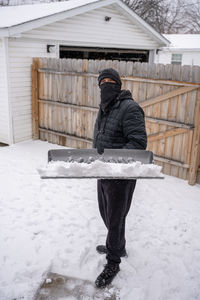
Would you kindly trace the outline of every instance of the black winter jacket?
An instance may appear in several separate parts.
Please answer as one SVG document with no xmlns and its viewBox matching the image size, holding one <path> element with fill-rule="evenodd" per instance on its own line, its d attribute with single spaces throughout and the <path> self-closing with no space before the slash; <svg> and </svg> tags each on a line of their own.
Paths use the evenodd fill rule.
<svg viewBox="0 0 200 300">
<path fill-rule="evenodd" d="M 99 152 L 103 152 L 103 149 L 118 149 L 122 148 L 129 149 L 146 149 L 147 141 L 146 129 L 145 128 L 144 113 L 142 109 L 132 98 L 130 91 L 126 90 L 122 90 L 114 103 L 110 108 L 108 112 L 105 114 L 99 109 L 98 115 L 96 121 L 94 129 L 94 133 L 93 148 L 97 148 Z"/>
</svg>

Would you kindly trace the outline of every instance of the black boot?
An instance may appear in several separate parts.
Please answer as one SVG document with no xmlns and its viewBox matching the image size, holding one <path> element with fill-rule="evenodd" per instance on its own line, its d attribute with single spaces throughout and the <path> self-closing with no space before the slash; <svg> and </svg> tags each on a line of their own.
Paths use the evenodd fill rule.
<svg viewBox="0 0 200 300">
<path fill-rule="evenodd" d="M 96 251 L 100 254 L 107 254 L 108 252 L 108 251 L 105 245 L 99 245 L 96 247 Z M 126 250 L 124 250 L 120 257 L 128 257 Z"/>
<path fill-rule="evenodd" d="M 114 278 L 120 270 L 119 265 L 117 264 L 109 264 L 109 263 L 105 265 L 104 269 L 100 275 L 97 278 L 95 282 L 96 286 L 99 288 L 103 288 L 110 284 Z"/>
</svg>

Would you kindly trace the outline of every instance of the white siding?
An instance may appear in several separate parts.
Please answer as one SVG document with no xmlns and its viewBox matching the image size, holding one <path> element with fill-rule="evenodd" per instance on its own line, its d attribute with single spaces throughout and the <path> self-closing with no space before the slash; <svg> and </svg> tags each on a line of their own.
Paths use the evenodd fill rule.
<svg viewBox="0 0 200 300">
<path fill-rule="evenodd" d="M 9 129 L 8 124 L 9 120 L 8 115 L 8 102 L 6 85 L 6 81 L 5 62 L 5 58 L 2 40 L 0 38 L 0 142 L 8 144 L 9 142 Z"/>
<path fill-rule="evenodd" d="M 200 66 L 200 50 L 198 51 L 183 52 L 182 63 L 182 65 L 196 65 Z"/>
<path fill-rule="evenodd" d="M 9 39 L 9 52 L 10 74 L 11 95 L 12 103 L 13 128 L 14 132 L 14 143 L 33 138 L 32 137 L 32 114 L 31 91 L 31 66 L 33 57 L 55 57 L 56 54 L 47 54 L 46 49 L 47 42 L 43 41 L 37 41 L 18 38 Z"/>
<path fill-rule="evenodd" d="M 138 49 L 152 49 L 159 46 L 157 42 L 155 41 L 137 25 L 132 23 L 113 6 L 110 6 L 94 10 L 87 13 L 81 14 L 71 18 L 56 22 L 22 34 L 23 37 L 27 37 L 45 39 L 50 39 L 64 41 L 66 45 L 87 46 L 112 47 Z M 112 17 L 109 22 L 104 21 L 105 16 Z"/>
<path fill-rule="evenodd" d="M 155 57 L 155 63 L 168 64 L 172 63 L 171 62 L 171 53 L 168 51 L 163 51 L 161 49 Z"/>
<path fill-rule="evenodd" d="M 163 50 L 159 51 L 155 58 L 155 63 L 170 64 L 171 62 L 172 53 L 182 54 L 182 65 L 196 65 L 200 66 L 200 50 L 198 51 L 186 51 L 179 49 L 181 50 L 175 50 L 167 51 Z"/>
</svg>

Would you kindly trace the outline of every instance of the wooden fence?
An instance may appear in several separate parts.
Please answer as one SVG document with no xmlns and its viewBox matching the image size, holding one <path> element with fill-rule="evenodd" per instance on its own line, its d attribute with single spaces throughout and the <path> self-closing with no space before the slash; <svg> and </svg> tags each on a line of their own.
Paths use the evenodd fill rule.
<svg viewBox="0 0 200 300">
<path fill-rule="evenodd" d="M 164 173 L 188 180 L 192 185 L 196 182 L 200 183 L 200 67 L 169 65 L 153 65 L 129 62 L 62 59 L 42 59 L 34 58 L 32 68 L 32 101 L 33 123 L 33 138 L 44 140 L 54 143 L 75 148 L 90 148 L 92 144 L 93 128 L 99 106 L 100 96 L 97 84 L 98 72 L 107 67 L 114 67 L 122 76 L 123 88 L 128 89 L 132 92 L 133 97 L 145 111 L 148 137 L 148 149 L 154 152 L 155 162 L 163 167 Z"/>
</svg>

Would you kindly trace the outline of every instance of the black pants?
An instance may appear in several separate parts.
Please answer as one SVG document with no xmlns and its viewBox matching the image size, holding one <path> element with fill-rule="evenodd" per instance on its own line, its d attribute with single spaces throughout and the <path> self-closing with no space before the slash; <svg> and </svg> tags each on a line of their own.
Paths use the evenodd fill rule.
<svg viewBox="0 0 200 300">
<path fill-rule="evenodd" d="M 98 180 L 98 200 L 100 213 L 103 220 L 108 230 L 106 242 L 106 246 L 108 250 L 107 259 L 109 263 L 115 264 L 119 264 L 121 262 L 120 255 L 124 252 L 125 248 L 125 223 L 126 217 L 130 208 L 132 198 L 136 183 L 136 180 Z"/>
</svg>

